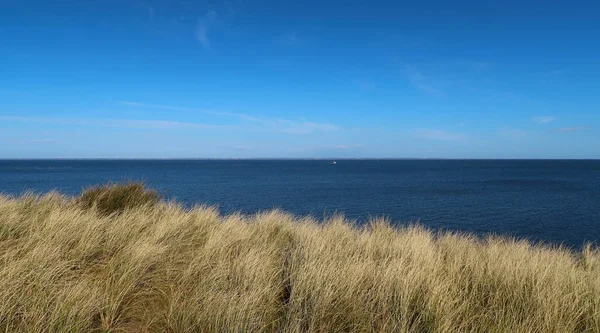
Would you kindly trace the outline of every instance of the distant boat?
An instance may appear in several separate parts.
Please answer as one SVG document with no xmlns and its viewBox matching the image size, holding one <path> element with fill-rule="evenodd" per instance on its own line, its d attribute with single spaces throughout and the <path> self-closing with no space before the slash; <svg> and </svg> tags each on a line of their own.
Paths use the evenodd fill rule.
<svg viewBox="0 0 600 333">
<path fill-rule="evenodd" d="M 336 161 L 334 161 L 330 164 L 336 164 Z"/>
</svg>

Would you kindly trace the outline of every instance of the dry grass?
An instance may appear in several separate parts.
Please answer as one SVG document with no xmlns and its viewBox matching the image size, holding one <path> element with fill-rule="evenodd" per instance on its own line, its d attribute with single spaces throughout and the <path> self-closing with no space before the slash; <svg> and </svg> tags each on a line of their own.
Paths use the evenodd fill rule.
<svg viewBox="0 0 600 333">
<path fill-rule="evenodd" d="M 121 214 L 125 209 L 129 209 L 144 206 L 154 206 L 161 198 L 155 190 L 147 189 L 143 183 L 137 182 L 129 182 L 121 184 L 109 184 L 91 187 L 83 191 L 76 201 L 79 206 L 83 209 L 91 209 L 93 206 L 101 215 Z"/>
<path fill-rule="evenodd" d="M 307 218 L 300 219 L 278 211 L 251 216 L 220 216 L 215 209 L 207 207 L 184 209 L 173 203 L 142 200 L 143 204 L 110 204 L 115 210 L 106 211 L 97 200 L 83 206 L 81 198 L 69 198 L 51 193 L 41 197 L 28 195 L 17 198 L 0 197 L 0 330 L 7 332 L 517 332 L 600 332 L 600 252 L 590 247 L 576 253 L 564 249 L 543 247 L 501 238 L 477 239 L 469 236 L 432 232 L 417 226 L 394 228 L 384 221 L 376 220 L 366 227 L 354 227 L 339 216 L 320 223 Z M 95 194 L 111 202 L 110 186 Z"/>
</svg>

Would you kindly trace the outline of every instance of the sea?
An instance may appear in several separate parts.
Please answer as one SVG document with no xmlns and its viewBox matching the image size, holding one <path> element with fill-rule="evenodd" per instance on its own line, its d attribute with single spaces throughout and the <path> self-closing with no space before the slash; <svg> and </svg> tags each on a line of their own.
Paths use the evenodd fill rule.
<svg viewBox="0 0 600 333">
<path fill-rule="evenodd" d="M 167 199 L 176 200 L 187 206 L 202 204 L 217 206 L 223 214 L 234 212 L 249 214 L 277 208 L 301 216 L 309 215 L 319 219 L 339 214 L 363 224 L 373 217 L 385 217 L 398 226 L 417 222 L 429 228 L 472 233 L 483 236 L 487 234 L 503 235 L 551 245 L 561 245 L 578 249 L 588 242 L 600 244 L 600 160 L 353 160 L 319 160 L 0 160 L 0 193 L 15 196 L 27 192 L 44 193 L 53 189 L 72 196 L 91 185 L 128 180 L 140 180 L 159 191 Z"/>
</svg>

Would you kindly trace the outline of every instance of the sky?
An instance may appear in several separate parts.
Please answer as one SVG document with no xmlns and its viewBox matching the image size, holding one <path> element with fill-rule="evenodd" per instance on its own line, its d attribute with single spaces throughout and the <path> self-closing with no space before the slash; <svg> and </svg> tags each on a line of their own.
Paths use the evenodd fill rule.
<svg viewBox="0 0 600 333">
<path fill-rule="evenodd" d="M 66 0 L 56 1 L 0 0 L 0 158 L 499 158 L 600 158 L 600 4 L 587 1 L 264 1 Z"/>
</svg>

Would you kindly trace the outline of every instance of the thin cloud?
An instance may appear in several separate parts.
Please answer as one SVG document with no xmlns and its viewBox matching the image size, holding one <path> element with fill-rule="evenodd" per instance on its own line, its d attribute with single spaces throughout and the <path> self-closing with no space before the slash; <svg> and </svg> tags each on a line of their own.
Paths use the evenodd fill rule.
<svg viewBox="0 0 600 333">
<path fill-rule="evenodd" d="M 356 85 L 359 88 L 364 91 L 371 91 L 375 89 L 376 88 L 376 84 L 373 81 L 369 80 L 358 79 L 356 80 L 352 80 L 352 83 Z"/>
<path fill-rule="evenodd" d="M 210 29 L 214 26 L 218 19 L 218 14 L 214 11 L 210 11 L 198 19 L 196 26 L 195 33 L 196 38 L 205 49 L 209 49 L 211 46 L 211 42 L 209 37 L 209 33 Z"/>
<path fill-rule="evenodd" d="M 223 112 L 175 106 L 149 104 L 134 102 L 119 102 L 122 104 L 130 106 L 146 108 L 156 108 L 181 111 L 199 112 L 212 115 L 237 118 L 254 124 L 258 126 L 256 129 L 261 130 L 266 130 L 276 132 L 292 134 L 308 134 L 316 132 L 329 131 L 336 131 L 341 130 L 341 127 L 332 124 L 324 123 L 317 123 L 304 120 L 300 121 L 259 117 L 254 116 L 242 113 Z"/>
<path fill-rule="evenodd" d="M 476 72 L 479 72 L 484 71 L 492 67 L 492 64 L 488 62 L 474 62 L 470 64 L 471 69 Z"/>
<path fill-rule="evenodd" d="M 158 108 L 174 110 L 189 110 L 188 108 L 173 106 L 162 105 L 150 104 L 139 103 L 135 102 L 123 101 L 119 101 L 120 104 L 131 106 L 140 107 L 145 107 Z"/>
<path fill-rule="evenodd" d="M 77 118 L 36 117 L 4 116 L 0 116 L 0 120 L 30 123 L 58 124 L 62 125 L 85 126 L 116 127 L 138 129 L 163 129 L 161 130 L 190 128 L 201 129 L 231 129 L 235 126 L 227 126 L 175 121 L 157 120 L 141 120 L 119 119 L 99 119 Z"/>
<path fill-rule="evenodd" d="M 555 130 L 558 132 L 574 132 L 579 131 L 592 129 L 589 127 L 581 126 L 579 127 L 571 127 L 559 128 Z"/>
<path fill-rule="evenodd" d="M 524 137 L 527 135 L 527 131 L 519 129 L 504 128 L 499 131 L 500 135 L 501 135 L 508 138 L 519 138 Z"/>
<path fill-rule="evenodd" d="M 532 118 L 532 121 L 540 124 L 544 124 L 549 123 L 557 119 L 553 116 L 537 116 Z"/>
<path fill-rule="evenodd" d="M 413 131 L 413 135 L 418 138 L 425 139 L 433 140 L 450 141 L 460 141 L 466 139 L 466 135 L 462 133 L 451 132 L 443 130 L 433 129 L 418 129 Z"/>
<path fill-rule="evenodd" d="M 21 144 L 53 144 L 57 143 L 57 141 L 53 139 L 12 139 L 14 140 L 9 140 L 10 143 Z"/>
<path fill-rule="evenodd" d="M 557 69 L 559 70 L 554 70 L 543 73 L 543 76 L 557 76 L 565 74 L 569 72 L 568 70 L 564 69 Z"/>
<path fill-rule="evenodd" d="M 228 129 L 235 128 L 232 126 L 228 126 L 207 124 L 175 121 L 155 120 L 132 120 L 117 119 L 113 120 L 96 120 L 96 124 L 103 126 L 148 129 L 181 129 L 185 128 L 206 129 Z"/>
<path fill-rule="evenodd" d="M 155 16 L 155 11 L 153 7 L 149 6 L 147 9 L 147 13 L 149 18 L 151 19 L 149 20 L 154 20 Z"/>
<path fill-rule="evenodd" d="M 298 44 L 299 40 L 299 38 L 296 32 L 289 32 L 280 36 L 277 40 L 277 42 L 283 45 L 287 45 L 289 46 Z"/>
<path fill-rule="evenodd" d="M 304 122 L 298 122 L 287 120 L 283 120 L 279 119 L 281 120 L 267 121 L 263 122 L 272 128 L 272 130 L 278 132 L 290 134 L 308 134 L 319 131 L 337 131 L 341 129 L 338 126 L 324 123 L 315 123 L 306 121 Z"/>
<path fill-rule="evenodd" d="M 252 121 L 261 122 L 262 120 L 256 117 L 241 113 L 236 113 L 222 112 L 210 110 L 185 107 L 165 105 L 150 104 L 144 103 L 133 102 L 125 101 L 121 101 L 118 103 L 125 105 L 136 107 L 145 108 L 153 108 L 170 110 L 179 111 L 183 111 L 198 112 L 211 115 L 223 116 L 236 117 L 247 120 Z"/>
<path fill-rule="evenodd" d="M 345 150 L 350 149 L 350 147 L 346 145 L 336 145 L 330 148 L 335 149 L 340 149 Z"/>
<path fill-rule="evenodd" d="M 322 145 L 303 147 L 298 147 L 288 148 L 287 150 L 291 152 L 305 152 L 326 151 L 334 150 L 341 151 L 349 151 L 363 148 L 366 146 L 362 144 L 347 145 L 343 144 L 338 144 L 336 145 Z"/>
<path fill-rule="evenodd" d="M 444 92 L 436 88 L 431 84 L 429 79 L 424 75 L 415 67 L 408 64 L 402 63 L 403 67 L 403 71 L 405 76 L 410 83 L 418 89 L 430 95 L 438 97 L 442 97 L 446 96 Z"/>
<path fill-rule="evenodd" d="M 347 150 L 352 149 L 356 149 L 363 148 L 366 146 L 361 144 L 352 145 L 348 145 L 338 144 L 339 145 L 331 146 L 330 146 L 326 148 L 334 149 Z"/>
</svg>

